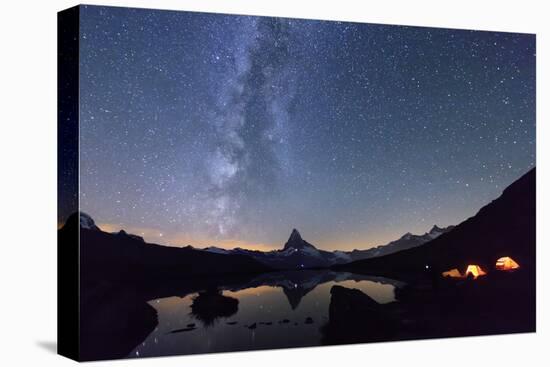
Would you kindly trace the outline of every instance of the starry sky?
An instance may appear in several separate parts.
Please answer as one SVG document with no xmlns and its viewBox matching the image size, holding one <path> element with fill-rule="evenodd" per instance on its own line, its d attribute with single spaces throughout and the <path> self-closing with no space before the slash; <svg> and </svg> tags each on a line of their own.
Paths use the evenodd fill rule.
<svg viewBox="0 0 550 367">
<path fill-rule="evenodd" d="M 323 249 L 367 248 L 394 240 L 406 232 L 423 233 L 435 225 L 454 225 L 475 214 L 479 208 L 500 195 L 503 189 L 535 165 L 535 35 L 181 12 L 86 6 L 81 7 L 80 39 L 80 206 L 105 230 L 125 229 L 152 242 L 173 245 L 236 247 L 263 249 L 281 248 L 293 228 L 297 228 L 305 239 Z"/>
</svg>

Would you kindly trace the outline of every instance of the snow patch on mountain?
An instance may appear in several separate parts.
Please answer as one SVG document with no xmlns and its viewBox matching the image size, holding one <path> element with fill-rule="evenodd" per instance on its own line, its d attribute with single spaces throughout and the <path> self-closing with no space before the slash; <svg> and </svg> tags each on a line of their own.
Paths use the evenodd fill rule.
<svg viewBox="0 0 550 367">
<path fill-rule="evenodd" d="M 204 248 L 204 251 L 211 252 L 209 253 L 224 254 L 229 254 L 230 252 L 230 250 L 225 249 L 213 246 L 209 246 L 211 247 Z"/>
<path fill-rule="evenodd" d="M 452 226 L 441 228 L 434 225 L 430 231 L 422 235 L 415 235 L 409 232 L 404 235 L 397 240 L 391 242 L 386 245 L 366 250 L 340 251 L 342 250 L 330 251 L 319 250 L 313 245 L 304 240 L 298 230 L 294 229 L 282 249 L 278 250 L 267 251 L 267 252 L 237 248 L 229 250 L 213 246 L 205 248 L 204 251 L 222 254 L 238 254 L 250 256 L 259 261 L 267 265 L 276 269 L 297 269 L 317 267 L 327 267 L 336 264 L 341 264 L 360 259 L 382 256 L 395 252 L 414 247 L 419 246 L 447 232 L 453 228 Z"/>
<path fill-rule="evenodd" d="M 94 221 L 91 216 L 83 212 L 80 212 L 79 219 L 79 221 L 80 227 L 86 229 L 91 230 L 95 230 L 99 231 L 100 229 L 96 226 Z"/>
</svg>

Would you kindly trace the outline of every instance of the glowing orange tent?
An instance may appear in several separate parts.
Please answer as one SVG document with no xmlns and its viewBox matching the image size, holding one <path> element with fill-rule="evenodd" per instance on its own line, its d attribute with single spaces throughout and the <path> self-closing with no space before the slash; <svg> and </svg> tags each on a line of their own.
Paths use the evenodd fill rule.
<svg viewBox="0 0 550 367">
<path fill-rule="evenodd" d="M 498 270 L 508 271 L 517 269 L 521 266 L 510 257 L 502 257 L 497 260 L 495 267 Z"/>
<path fill-rule="evenodd" d="M 467 277 L 471 274 L 474 278 L 475 279 L 480 276 L 482 276 L 486 275 L 486 272 L 482 270 L 480 266 L 478 265 L 468 265 L 465 275 Z"/>
<path fill-rule="evenodd" d="M 453 268 L 453 269 L 443 272 L 442 275 L 443 277 L 458 278 L 462 278 L 464 277 L 457 268 Z"/>
</svg>

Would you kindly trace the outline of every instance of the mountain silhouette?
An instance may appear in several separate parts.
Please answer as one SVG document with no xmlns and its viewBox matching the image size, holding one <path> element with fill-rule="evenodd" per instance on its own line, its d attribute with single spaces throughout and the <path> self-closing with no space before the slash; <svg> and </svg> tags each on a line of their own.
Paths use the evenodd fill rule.
<svg viewBox="0 0 550 367">
<path fill-rule="evenodd" d="M 248 282 L 256 275 L 273 270 L 246 255 L 232 254 L 214 254 L 188 247 L 179 248 L 147 243 L 140 237 L 124 232 L 108 233 L 101 230 L 90 216 L 84 213 L 73 213 L 62 228 L 58 230 L 59 246 L 64 252 L 76 250 L 75 255 L 79 255 L 71 272 L 60 273 L 59 281 L 75 283 L 74 303 L 64 305 L 63 312 L 68 313 L 78 310 L 75 321 L 81 336 L 79 340 L 79 360 L 123 358 L 158 325 L 157 311 L 148 304 L 147 300 L 171 296 L 175 294 L 196 292 L 205 289 L 211 289 L 235 282 Z M 217 301 L 216 315 L 223 316 L 237 312 L 232 302 L 224 298 Z M 202 312 L 202 302 L 213 298 L 204 297 L 198 301 L 195 314 L 202 321 L 208 322 L 209 317 L 217 317 Z"/>
<path fill-rule="evenodd" d="M 95 224 L 92 218 L 84 213 L 74 213 L 68 219 L 65 225 L 59 231 L 60 240 L 64 243 L 63 238 L 75 238 L 70 234 L 80 230 L 80 274 L 83 279 L 97 279 L 106 278 L 119 280 L 136 278 L 145 279 L 153 279 L 164 276 L 193 275 L 207 275 L 241 273 L 256 273 L 271 270 L 266 265 L 262 264 L 248 256 L 239 254 L 216 254 L 194 249 L 190 247 L 179 248 L 147 243 L 141 237 L 121 231 L 113 234 L 102 231 Z"/>
<path fill-rule="evenodd" d="M 302 239 L 301 235 L 300 234 L 297 229 L 293 229 L 289 238 L 285 244 L 283 248 L 283 252 L 284 250 L 295 249 L 317 249 L 313 245 Z"/>
<path fill-rule="evenodd" d="M 484 268 L 493 269 L 497 259 L 504 256 L 510 256 L 534 276 L 535 264 L 536 208 L 536 170 L 533 168 L 503 191 L 502 195 L 479 210 L 477 214 L 461 223 L 452 230 L 421 246 L 384 256 L 357 261 L 343 265 L 336 265 L 333 269 L 373 274 L 393 274 L 418 272 L 424 269 L 447 270 L 453 268 L 463 269 L 467 264 L 479 264 Z"/>
<path fill-rule="evenodd" d="M 443 234 L 448 232 L 454 228 L 453 225 L 441 228 L 436 225 L 434 225 L 429 232 L 427 232 L 421 235 L 416 235 L 408 232 L 398 239 L 390 242 L 388 244 L 365 250 L 354 250 L 349 253 L 353 261 L 354 260 L 358 260 L 382 256 L 422 245 L 438 237 Z"/>
<path fill-rule="evenodd" d="M 100 229 L 95 223 L 95 222 L 91 216 L 84 212 L 80 212 L 80 214 L 74 213 L 69 216 L 64 226 L 68 228 L 71 227 L 75 228 L 79 227 L 84 229 L 96 231 L 100 231 Z"/>
<path fill-rule="evenodd" d="M 259 261 L 271 267 L 281 270 L 289 270 L 296 269 L 329 267 L 336 264 L 343 264 L 358 260 L 381 256 L 422 245 L 451 230 L 455 226 L 450 226 L 442 228 L 434 225 L 430 231 L 420 235 L 416 235 L 407 233 L 398 239 L 387 244 L 364 250 L 343 251 L 339 250 L 333 251 L 320 250 L 310 243 L 303 239 L 299 231 L 294 228 L 291 233 L 287 241 L 281 250 L 267 251 L 249 250 L 240 248 L 230 249 L 226 249 L 213 246 L 202 249 L 208 252 L 222 254 L 241 254 L 250 256 Z"/>
<path fill-rule="evenodd" d="M 281 250 L 265 251 L 251 250 L 239 248 L 231 249 L 224 249 L 212 246 L 203 249 L 203 251 L 218 254 L 236 254 L 247 255 L 272 268 L 280 270 L 288 270 L 312 268 L 326 268 L 333 264 L 349 262 L 352 258 L 341 251 L 335 251 L 331 252 L 317 249 L 314 245 L 304 240 L 297 229 L 293 229 L 287 241 Z"/>
</svg>

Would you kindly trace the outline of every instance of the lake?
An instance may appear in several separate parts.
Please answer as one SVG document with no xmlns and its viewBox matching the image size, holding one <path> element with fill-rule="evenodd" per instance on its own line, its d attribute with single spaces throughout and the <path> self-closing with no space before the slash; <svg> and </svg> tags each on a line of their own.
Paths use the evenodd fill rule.
<svg viewBox="0 0 550 367">
<path fill-rule="evenodd" d="M 310 270 L 312 271 L 282 272 L 264 274 L 247 283 L 220 289 L 210 289 L 203 292 L 153 299 L 148 302 L 158 313 L 158 324 L 145 340 L 133 349 L 128 357 L 140 357 L 266 349 L 314 346 L 321 345 L 322 334 L 321 327 L 327 323 L 331 295 L 330 290 L 335 285 L 358 289 L 380 304 L 387 304 L 396 301 L 395 292 L 396 288 L 404 286 L 402 282 L 386 278 L 362 276 L 353 274 Z"/>
</svg>

